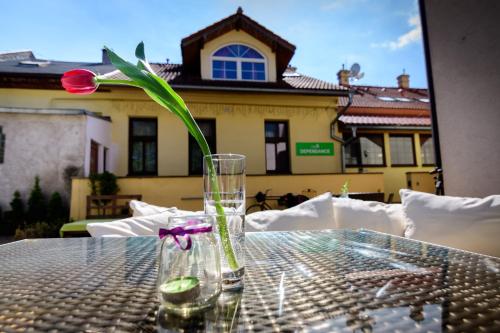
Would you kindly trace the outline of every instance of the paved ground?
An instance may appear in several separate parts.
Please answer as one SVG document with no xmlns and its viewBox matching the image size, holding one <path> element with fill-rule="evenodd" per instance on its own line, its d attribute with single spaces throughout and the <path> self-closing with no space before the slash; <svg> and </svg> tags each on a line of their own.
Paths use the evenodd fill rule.
<svg viewBox="0 0 500 333">
<path fill-rule="evenodd" d="M 12 237 L 0 236 L 0 245 L 11 242 L 15 241 L 14 240 L 14 238 Z"/>
</svg>

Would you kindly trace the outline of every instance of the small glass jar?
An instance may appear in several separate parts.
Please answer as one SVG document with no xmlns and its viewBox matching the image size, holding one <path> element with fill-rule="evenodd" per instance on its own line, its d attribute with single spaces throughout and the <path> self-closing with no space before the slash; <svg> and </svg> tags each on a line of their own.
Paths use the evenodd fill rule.
<svg viewBox="0 0 500 333">
<path fill-rule="evenodd" d="M 169 218 L 168 228 L 158 230 L 163 242 L 160 254 L 160 262 L 157 285 L 158 294 L 162 307 L 168 312 L 184 317 L 188 317 L 198 312 L 214 305 L 221 291 L 221 272 L 219 254 L 217 243 L 214 233 L 214 217 L 206 215 L 198 215 L 194 216 L 174 216 Z"/>
</svg>

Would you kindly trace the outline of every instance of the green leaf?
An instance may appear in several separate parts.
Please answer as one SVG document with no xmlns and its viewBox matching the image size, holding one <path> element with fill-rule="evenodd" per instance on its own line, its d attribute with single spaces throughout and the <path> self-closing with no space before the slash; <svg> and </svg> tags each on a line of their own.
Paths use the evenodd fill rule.
<svg viewBox="0 0 500 333">
<path fill-rule="evenodd" d="M 135 53 L 136 56 L 139 60 L 136 66 L 140 69 L 148 71 L 154 74 L 154 72 L 152 68 L 146 59 L 144 47 L 144 43 L 142 41 L 137 45 Z"/>
<path fill-rule="evenodd" d="M 144 70 L 148 71 L 153 74 L 156 75 L 156 74 L 148 62 L 143 60 L 139 60 L 138 62 L 138 66 L 139 68 L 143 68 Z"/>
<path fill-rule="evenodd" d="M 135 52 L 135 56 L 139 59 L 143 60 L 144 61 L 146 60 L 144 48 L 144 43 L 141 41 L 137 46 Z"/>
<path fill-rule="evenodd" d="M 170 97 L 174 100 L 173 102 L 178 104 L 184 111 L 185 112 L 189 113 L 189 111 L 185 103 L 181 97 L 172 89 L 170 85 L 154 73 L 148 73 L 147 75 L 153 79 L 164 89 L 168 92 L 169 97 Z"/>
<path fill-rule="evenodd" d="M 136 66 L 129 62 L 128 62 L 120 57 L 115 53 L 111 50 L 105 46 L 109 57 L 113 65 L 125 75 L 134 81 L 142 86 L 150 87 L 153 83 L 152 81 L 147 75 L 145 71 L 143 71 Z"/>
</svg>

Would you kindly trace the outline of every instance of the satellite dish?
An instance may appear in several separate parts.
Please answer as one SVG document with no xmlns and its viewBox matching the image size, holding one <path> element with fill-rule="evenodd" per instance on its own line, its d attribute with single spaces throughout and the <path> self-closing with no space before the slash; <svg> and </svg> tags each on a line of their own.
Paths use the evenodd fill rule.
<svg viewBox="0 0 500 333">
<path fill-rule="evenodd" d="M 354 63 L 351 67 L 350 72 L 350 76 L 355 77 L 359 74 L 360 70 L 360 65 L 358 63 Z"/>
<path fill-rule="evenodd" d="M 349 79 L 353 81 L 355 81 L 359 80 L 364 77 L 364 73 L 360 73 L 360 71 L 361 69 L 359 64 L 358 63 L 354 63 L 351 67 L 349 75 Z"/>
</svg>

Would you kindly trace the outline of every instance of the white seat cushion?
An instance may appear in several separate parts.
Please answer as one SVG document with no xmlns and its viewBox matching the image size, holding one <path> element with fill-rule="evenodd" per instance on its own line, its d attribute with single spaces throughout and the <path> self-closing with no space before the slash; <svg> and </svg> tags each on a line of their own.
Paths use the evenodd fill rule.
<svg viewBox="0 0 500 333">
<path fill-rule="evenodd" d="M 387 204 L 379 202 L 367 201 L 345 198 L 332 198 L 335 228 L 342 229 L 358 229 L 362 228 L 400 236 L 404 236 L 407 225 L 401 204 Z"/>
<path fill-rule="evenodd" d="M 190 215 L 196 213 L 178 210 L 175 208 L 169 208 L 162 213 L 144 216 L 136 216 L 120 220 L 110 222 L 92 223 L 87 224 L 87 230 L 92 237 L 120 237 L 143 236 L 150 236 L 157 235 L 160 227 L 165 227 L 168 223 L 168 217 L 176 215 Z"/>
<path fill-rule="evenodd" d="M 145 202 L 140 201 L 136 200 L 131 200 L 129 204 L 132 211 L 134 217 L 139 216 L 144 216 L 157 214 L 165 212 L 170 212 L 178 214 L 182 214 L 184 215 L 194 213 L 189 211 L 181 210 L 175 207 L 164 207 L 152 205 Z"/>
<path fill-rule="evenodd" d="M 333 221 L 333 214 L 331 202 L 331 193 L 325 193 L 289 209 L 281 210 L 271 210 L 252 213 L 246 216 L 246 231 L 278 231 L 301 230 L 317 230 L 334 228 Z"/>
<path fill-rule="evenodd" d="M 408 231 L 407 236 L 415 239 L 470 251 L 496 256 L 500 256 L 500 195 L 494 195 L 484 198 L 475 198 L 442 196 L 402 189 L 400 194 L 404 211 L 408 221 L 414 224 L 414 228 Z"/>
</svg>

